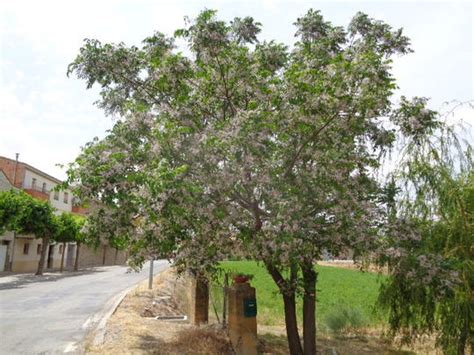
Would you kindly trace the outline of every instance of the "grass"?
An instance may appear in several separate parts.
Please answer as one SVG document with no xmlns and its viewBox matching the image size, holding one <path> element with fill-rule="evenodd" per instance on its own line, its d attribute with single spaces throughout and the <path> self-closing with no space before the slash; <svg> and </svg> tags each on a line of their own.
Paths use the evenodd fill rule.
<svg viewBox="0 0 474 355">
<path fill-rule="evenodd" d="M 317 294 L 317 308 L 316 312 L 318 327 L 323 330 L 326 324 L 330 324 L 333 317 L 340 316 L 342 311 L 349 310 L 358 314 L 363 321 L 359 326 L 376 326 L 381 324 L 384 318 L 380 313 L 376 312 L 375 305 L 378 294 L 379 285 L 382 277 L 376 274 L 340 268 L 317 265 L 316 269 L 318 273 Z M 252 286 L 256 288 L 258 309 L 258 323 L 264 325 L 284 325 L 284 314 L 282 298 L 275 284 L 263 266 L 251 261 L 228 261 L 220 264 L 225 271 L 240 272 L 255 275 L 251 281 Z M 218 310 L 221 309 L 222 290 L 218 287 L 213 287 L 211 296 Z M 302 300 L 299 296 L 297 300 L 298 315 L 300 324 L 302 320 Z"/>
</svg>

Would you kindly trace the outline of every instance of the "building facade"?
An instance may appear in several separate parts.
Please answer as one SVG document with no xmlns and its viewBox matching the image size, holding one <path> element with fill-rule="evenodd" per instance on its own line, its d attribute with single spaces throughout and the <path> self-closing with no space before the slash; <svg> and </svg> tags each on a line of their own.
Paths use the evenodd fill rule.
<svg viewBox="0 0 474 355">
<path fill-rule="evenodd" d="M 57 213 L 72 212 L 72 194 L 68 191 L 52 191 L 62 181 L 26 163 L 0 156 L 0 169 L 8 184 L 2 183 L 2 190 L 8 190 L 12 188 L 22 190 L 29 194 L 33 197 L 42 200 L 48 201 L 55 209 Z M 15 272 L 29 272 L 37 269 L 42 247 L 42 240 L 32 235 L 18 235 L 12 232 L 8 232 L 0 238 L 0 245 L 6 246 L 6 257 L 3 264 L 0 258 L 0 271 L 7 270 Z M 75 243 L 69 243 L 65 245 L 58 245 L 53 242 L 48 246 L 45 263 L 45 268 L 52 269 L 60 268 L 61 259 L 64 247 L 65 257 L 64 267 L 72 267 L 74 262 L 75 254 Z"/>
<path fill-rule="evenodd" d="M 14 233 L 10 231 L 6 231 L 3 235 L 0 235 L 0 272 L 7 270 L 9 270 L 11 264 L 12 250 L 13 245 Z M 13 186 L 1 169 L 0 172 L 0 191 L 6 191 L 10 190 L 14 188 Z"/>
<path fill-rule="evenodd" d="M 71 192 L 67 190 L 55 191 L 55 187 L 62 182 L 58 179 L 26 163 L 0 156 L 0 191 L 15 189 L 22 190 L 34 197 L 49 202 L 55 209 L 58 214 L 65 212 L 84 215 L 88 212 L 82 207 L 74 205 L 74 198 Z M 27 272 L 33 272 L 37 269 L 40 257 L 42 245 L 42 240 L 30 235 L 19 235 L 12 232 L 8 232 L 0 236 L 0 271 Z M 106 243 L 102 243 L 98 248 L 90 248 L 86 246 L 81 246 L 78 260 L 80 267 L 121 264 L 125 263 L 127 257 L 125 252 L 109 247 Z M 49 269 L 60 269 L 61 259 L 64 252 L 64 265 L 65 269 L 71 269 L 75 263 L 77 243 L 58 244 L 52 241 L 48 247 L 44 268 Z"/>
</svg>

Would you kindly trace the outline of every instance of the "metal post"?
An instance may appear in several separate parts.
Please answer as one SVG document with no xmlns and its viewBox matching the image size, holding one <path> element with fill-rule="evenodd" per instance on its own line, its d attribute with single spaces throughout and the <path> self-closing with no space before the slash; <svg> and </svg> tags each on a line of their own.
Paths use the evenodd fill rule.
<svg viewBox="0 0 474 355">
<path fill-rule="evenodd" d="M 153 257 L 150 261 L 150 265 L 149 280 L 148 289 L 152 290 L 153 278 L 153 267 L 154 259 Z"/>
</svg>

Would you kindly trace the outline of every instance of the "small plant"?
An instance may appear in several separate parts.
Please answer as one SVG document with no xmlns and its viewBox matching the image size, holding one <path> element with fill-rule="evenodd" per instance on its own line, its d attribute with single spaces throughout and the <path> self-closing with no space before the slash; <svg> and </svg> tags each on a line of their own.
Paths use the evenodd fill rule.
<svg viewBox="0 0 474 355">
<path fill-rule="evenodd" d="M 331 312 L 325 317 L 324 322 L 327 327 L 334 333 L 340 333 L 350 328 L 355 329 L 359 328 L 363 326 L 367 323 L 366 319 L 362 312 L 358 309 L 354 309 L 347 307 L 341 307 Z"/>
</svg>

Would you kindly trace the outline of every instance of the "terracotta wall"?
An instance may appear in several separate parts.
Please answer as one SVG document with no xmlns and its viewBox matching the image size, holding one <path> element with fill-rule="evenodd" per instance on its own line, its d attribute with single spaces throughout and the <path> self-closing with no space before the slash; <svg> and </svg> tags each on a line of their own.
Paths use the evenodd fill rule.
<svg viewBox="0 0 474 355">
<path fill-rule="evenodd" d="M 13 185 L 13 178 L 15 174 L 15 168 L 16 162 L 0 157 L 0 168 L 4 173 Z M 16 175 L 16 180 L 14 186 L 19 187 L 23 186 L 23 181 L 25 174 L 25 167 L 23 164 L 19 163 L 17 164 Z"/>
</svg>

